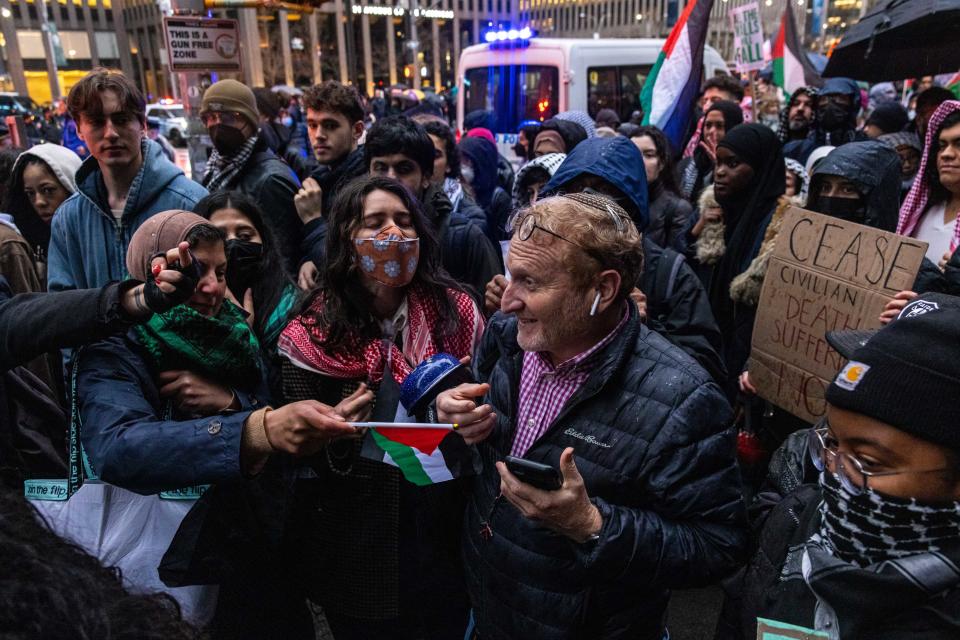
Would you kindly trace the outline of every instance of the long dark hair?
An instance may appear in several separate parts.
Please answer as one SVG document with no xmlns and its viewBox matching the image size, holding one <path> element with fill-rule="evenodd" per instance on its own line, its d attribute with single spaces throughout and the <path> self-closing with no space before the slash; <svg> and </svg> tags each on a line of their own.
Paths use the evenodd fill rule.
<svg viewBox="0 0 960 640">
<path fill-rule="evenodd" d="M 661 170 L 658 176 L 658 182 L 666 190 L 678 195 L 679 193 L 676 183 L 674 173 L 674 163 L 669 143 L 663 132 L 657 126 L 640 126 L 630 137 L 631 139 L 644 136 L 649 137 L 654 143 L 661 166 Z"/>
<path fill-rule="evenodd" d="M 420 255 L 417 270 L 409 287 L 417 286 L 435 301 L 439 312 L 440 335 L 451 335 L 460 322 L 456 305 L 448 290 L 461 288 L 449 276 L 442 265 L 439 240 L 426 218 L 418 201 L 403 184 L 393 179 L 379 176 L 363 176 L 352 181 L 337 195 L 328 219 L 328 232 L 326 242 L 327 263 L 321 271 L 320 281 L 311 298 L 320 295 L 324 296 L 324 306 L 320 322 L 328 331 L 325 343 L 317 345 L 332 354 L 343 353 L 352 346 L 355 338 L 368 339 L 381 337 L 381 331 L 378 319 L 374 316 L 370 292 L 364 287 L 357 264 L 357 256 L 353 235 L 363 222 L 364 203 L 368 195 L 375 191 L 383 191 L 398 197 L 411 215 L 412 222 L 420 240 Z M 313 300 L 306 300 L 301 311 L 308 309 Z"/>
<path fill-rule="evenodd" d="M 197 215 L 209 220 L 215 212 L 230 208 L 236 209 L 251 221 L 261 238 L 263 246 L 259 276 L 251 285 L 255 313 L 254 330 L 258 337 L 263 336 L 272 313 L 277 306 L 285 290 L 293 281 L 285 271 L 270 228 L 264 223 L 261 209 L 253 199 L 237 191 L 221 191 L 206 196 L 197 203 L 194 210 Z"/>
<path fill-rule="evenodd" d="M 927 151 L 927 169 L 925 178 L 930 195 L 929 200 L 930 204 L 938 204 L 949 201 L 951 194 L 940 181 L 937 166 L 937 157 L 939 149 L 939 136 L 944 130 L 960 124 L 960 110 L 956 110 L 946 116 L 931 139 L 930 147 Z"/>
<path fill-rule="evenodd" d="M 46 161 L 35 155 L 27 155 L 19 162 L 15 162 L 18 154 L 12 154 L 14 159 L 11 165 L 13 169 L 8 182 L 1 209 L 12 216 L 15 223 L 23 236 L 34 250 L 45 255 L 50 241 L 50 225 L 46 224 L 37 214 L 25 193 L 23 179 L 24 172 L 27 167 L 37 164 L 41 166 L 60 183 L 59 179 Z"/>
</svg>

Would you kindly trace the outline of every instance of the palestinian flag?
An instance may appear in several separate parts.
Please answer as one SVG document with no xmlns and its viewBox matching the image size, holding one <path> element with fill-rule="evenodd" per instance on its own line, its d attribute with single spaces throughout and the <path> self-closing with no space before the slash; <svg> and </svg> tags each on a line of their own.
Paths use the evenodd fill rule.
<svg viewBox="0 0 960 640">
<path fill-rule="evenodd" d="M 666 41 L 655 65 L 645 83 L 641 96 L 645 125 L 655 125 L 664 132 L 675 150 L 681 149 L 690 124 L 701 81 L 704 47 L 713 0 L 690 0 Z"/>
<path fill-rule="evenodd" d="M 361 453 L 362 457 L 383 462 L 398 467 L 407 481 L 419 486 L 425 486 L 479 473 L 479 459 L 475 450 L 467 445 L 459 434 L 446 428 L 373 428 L 368 431 Z"/>
<path fill-rule="evenodd" d="M 957 99 L 960 100 L 960 71 L 951 77 L 945 84 L 945 88 L 953 92 Z"/>
<path fill-rule="evenodd" d="M 790 2 L 788 2 L 784 11 L 780 28 L 772 48 L 774 84 L 782 88 L 788 97 L 798 88 L 804 86 L 820 87 L 823 81 L 805 53 L 796 29 Z"/>
</svg>

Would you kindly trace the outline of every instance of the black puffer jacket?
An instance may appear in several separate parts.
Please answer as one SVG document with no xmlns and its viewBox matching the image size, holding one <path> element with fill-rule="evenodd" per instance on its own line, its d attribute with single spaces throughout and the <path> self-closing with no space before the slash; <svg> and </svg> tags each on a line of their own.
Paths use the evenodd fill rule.
<svg viewBox="0 0 960 640">
<path fill-rule="evenodd" d="M 649 183 L 649 225 L 644 231 L 644 237 L 649 238 L 658 245 L 662 247 L 672 247 L 682 238 L 687 227 L 687 222 L 693 208 L 691 204 L 674 193 L 668 190 L 659 182 Z"/>
<path fill-rule="evenodd" d="M 598 639 L 660 640 L 670 588 L 707 584 L 735 568 L 746 546 L 747 535 L 729 406 L 717 385 L 684 352 L 641 324 L 633 304 L 628 322 L 611 343 L 599 352 L 598 365 L 554 422 L 524 457 L 556 467 L 564 447 L 575 447 L 577 464 L 589 494 L 604 518 L 599 541 L 581 546 L 527 519 L 500 495 L 500 479 L 495 465 L 511 448 L 523 354 L 516 341 L 517 318 L 494 315 L 475 354 L 475 373 L 480 381 L 492 384 L 487 400 L 499 417 L 493 434 L 479 447 L 483 460 L 483 474 L 474 481 L 465 516 L 463 549 L 468 588 L 480 637 L 484 640 Z M 493 531 L 488 540 L 480 532 L 485 521 Z"/>
</svg>

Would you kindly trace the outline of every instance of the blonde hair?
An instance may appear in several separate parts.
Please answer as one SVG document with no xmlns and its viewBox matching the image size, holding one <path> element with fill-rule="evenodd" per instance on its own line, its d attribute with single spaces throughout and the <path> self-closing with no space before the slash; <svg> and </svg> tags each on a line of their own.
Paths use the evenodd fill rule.
<svg viewBox="0 0 960 640">
<path fill-rule="evenodd" d="M 570 241 L 583 250 L 570 245 L 569 260 L 565 260 L 565 267 L 577 284 L 585 286 L 600 271 L 611 269 L 617 271 L 621 276 L 620 295 L 626 298 L 638 283 L 643 267 L 642 236 L 625 210 L 613 200 L 600 194 L 578 193 L 554 196 L 540 200 L 522 210 L 515 216 L 512 226 L 514 231 L 519 230 L 522 220 L 529 215 L 535 215 L 539 226 Z"/>
</svg>

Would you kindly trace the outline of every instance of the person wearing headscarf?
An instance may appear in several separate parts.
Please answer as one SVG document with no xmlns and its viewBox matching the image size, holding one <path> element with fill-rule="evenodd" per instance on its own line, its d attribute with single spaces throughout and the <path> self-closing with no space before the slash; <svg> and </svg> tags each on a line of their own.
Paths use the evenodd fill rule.
<svg viewBox="0 0 960 640">
<path fill-rule="evenodd" d="M 791 140 L 783 146 L 784 155 L 805 164 L 810 154 L 815 148 L 826 145 L 836 146 L 867 138 L 862 132 L 857 130 L 857 119 L 861 106 L 861 95 L 859 87 L 854 80 L 847 78 L 828 78 L 818 93 L 816 99 L 816 125 L 803 140 Z"/>
<path fill-rule="evenodd" d="M 897 102 L 885 102 L 876 106 L 867 118 L 863 128 L 863 133 L 870 138 L 876 138 L 881 135 L 902 131 L 908 125 L 909 117 L 905 108 Z"/>
<path fill-rule="evenodd" d="M 775 134 L 767 127 L 757 124 L 743 124 L 730 130 L 717 146 L 716 156 L 717 164 L 713 183 L 715 196 L 723 211 L 725 227 L 725 253 L 713 268 L 709 291 L 712 309 L 724 339 L 724 359 L 731 376 L 740 375 L 749 354 L 755 307 L 736 304 L 731 295 L 731 284 L 736 277 L 745 271 L 760 251 L 767 229 L 786 187 L 785 180 L 786 169 L 780 144 Z"/>
<path fill-rule="evenodd" d="M 497 164 L 497 173 L 498 183 L 507 193 L 512 192 L 513 188 L 515 171 L 514 173 L 513 165 L 498 151 Z M 496 147 L 497 143 L 496 137 L 493 132 L 489 129 L 481 127 L 476 127 L 467 132 L 466 137 L 478 137 L 488 141 Z"/>
<path fill-rule="evenodd" d="M 60 145 L 45 143 L 30 148 L 19 155 L 13 167 L 2 208 L 30 248 L 40 287 L 25 289 L 19 287 L 20 280 L 5 273 L 15 293 L 44 290 L 46 282 L 46 259 L 50 236 L 51 223 L 59 206 L 77 190 L 75 175 L 82 162 L 74 152 Z M 0 263 L 6 262 L 0 257 Z"/>
<path fill-rule="evenodd" d="M 596 126 L 593 119 L 585 111 L 579 110 L 569 110 L 557 114 L 554 118 L 563 121 L 573 122 L 581 126 L 584 130 L 588 138 L 592 138 L 596 136 Z"/>
<path fill-rule="evenodd" d="M 537 157 L 551 153 L 569 154 L 581 142 L 587 139 L 587 133 L 581 125 L 572 121 L 559 119 L 555 117 L 545 121 L 538 131 L 533 143 L 533 156 Z"/>
<path fill-rule="evenodd" d="M 960 101 L 952 100 L 941 104 L 933 114 L 927 127 L 924 151 L 916 179 L 900 211 L 897 233 L 928 242 L 929 246 L 926 256 L 934 263 L 938 263 L 960 246 L 960 163 Z"/>
<path fill-rule="evenodd" d="M 801 86 L 792 93 L 788 102 L 781 112 L 777 133 L 782 144 L 792 141 L 805 139 L 816 126 L 816 103 L 818 91 L 815 87 Z"/>
<path fill-rule="evenodd" d="M 803 165 L 792 159 L 785 159 L 786 169 L 786 188 L 785 195 L 793 199 L 794 203 L 798 206 L 803 207 L 806 203 L 808 195 L 809 177 Z"/>
<path fill-rule="evenodd" d="M 538 198 L 540 192 L 549 181 L 566 158 L 566 154 L 558 153 L 551 153 L 533 159 L 522 166 L 517 172 L 513 195 L 514 210 L 533 204 Z"/>
<path fill-rule="evenodd" d="M 506 238 L 506 223 L 512 209 L 511 197 L 498 183 L 498 153 L 495 145 L 481 137 L 468 137 L 462 139 L 458 145 L 460 156 L 462 184 L 469 194 L 485 212 L 487 217 L 486 229 L 488 236 L 495 244 Z"/>
<path fill-rule="evenodd" d="M 720 100 L 714 103 L 707 109 L 704 116 L 702 130 L 698 135 L 698 143 L 693 155 L 680 161 L 677 166 L 677 181 L 681 197 L 692 203 L 696 202 L 702 189 L 712 182 L 717 145 L 731 129 L 743 122 L 743 113 L 739 105 L 733 102 Z"/>
<path fill-rule="evenodd" d="M 897 152 L 901 162 L 901 180 L 900 199 L 901 203 L 906 197 L 918 173 L 923 146 L 917 134 L 909 131 L 900 131 L 879 136 L 876 140 L 888 144 Z"/>
</svg>

